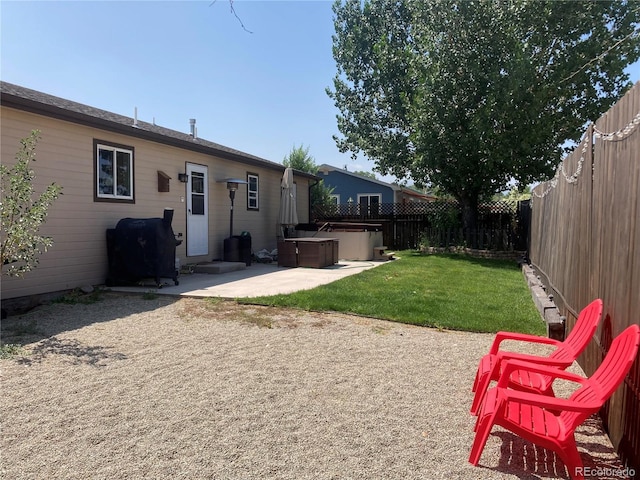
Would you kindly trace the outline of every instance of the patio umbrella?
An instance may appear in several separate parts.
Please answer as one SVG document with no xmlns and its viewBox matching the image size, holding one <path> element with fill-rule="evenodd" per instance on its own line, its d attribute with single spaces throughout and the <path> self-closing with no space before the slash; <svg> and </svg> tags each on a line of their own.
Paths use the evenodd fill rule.
<svg viewBox="0 0 640 480">
<path fill-rule="evenodd" d="M 284 237 L 285 227 L 298 225 L 298 219 L 296 207 L 296 200 L 294 192 L 293 171 L 290 167 L 285 169 L 281 183 L 281 198 L 279 216 L 280 233 Z"/>
</svg>

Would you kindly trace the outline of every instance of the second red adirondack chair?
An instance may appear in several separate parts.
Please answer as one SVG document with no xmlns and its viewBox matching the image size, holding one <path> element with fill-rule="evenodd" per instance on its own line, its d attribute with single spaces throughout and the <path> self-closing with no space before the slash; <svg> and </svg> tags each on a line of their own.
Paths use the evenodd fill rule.
<svg viewBox="0 0 640 480">
<path fill-rule="evenodd" d="M 498 332 L 495 338 L 489 353 L 480 360 L 472 391 L 475 393 L 471 408 L 471 414 L 476 415 L 489 384 L 500 377 L 503 362 L 507 360 L 520 360 L 565 369 L 582 353 L 595 333 L 602 314 L 602 300 L 596 299 L 584 308 L 580 313 L 572 330 L 563 342 L 545 337 L 507 332 Z M 509 385 L 513 389 L 546 394 L 553 394 L 551 387 L 552 382 L 550 376 L 537 374 L 529 374 L 525 372 L 521 378 L 510 378 Z M 506 340 L 512 340 L 551 345 L 557 348 L 548 356 L 541 356 L 531 355 L 510 351 L 500 350 L 500 344 Z"/>
</svg>

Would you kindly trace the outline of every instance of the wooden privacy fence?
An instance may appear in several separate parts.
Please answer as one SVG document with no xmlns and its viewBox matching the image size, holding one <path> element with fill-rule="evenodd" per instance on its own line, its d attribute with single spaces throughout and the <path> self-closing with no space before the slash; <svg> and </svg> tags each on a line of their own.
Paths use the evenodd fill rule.
<svg viewBox="0 0 640 480">
<path fill-rule="evenodd" d="M 526 229 L 519 222 L 519 206 L 516 202 L 502 201 L 482 203 L 479 208 L 478 228 L 471 230 L 462 228 L 462 209 L 456 201 L 437 201 L 425 203 L 388 203 L 367 205 L 347 204 L 336 205 L 326 208 L 315 208 L 313 214 L 314 219 L 319 222 L 370 222 L 382 225 L 384 244 L 393 249 L 412 249 L 426 244 L 433 247 L 466 246 L 475 248 L 493 250 L 524 250 L 526 243 Z"/>
<path fill-rule="evenodd" d="M 585 353 L 578 360 L 587 375 L 591 375 L 600 363 L 614 338 L 630 324 L 640 324 L 640 81 L 615 105 L 593 125 L 589 126 L 581 143 L 562 163 L 553 179 L 533 189 L 529 254 L 532 266 L 540 273 L 543 282 L 554 296 L 554 301 L 566 319 L 567 331 L 573 327 L 579 311 L 596 297 L 604 300 L 603 322 Z M 601 414 L 613 444 L 628 467 L 640 472 L 640 360 L 636 360 L 623 385 L 606 405 Z"/>
</svg>

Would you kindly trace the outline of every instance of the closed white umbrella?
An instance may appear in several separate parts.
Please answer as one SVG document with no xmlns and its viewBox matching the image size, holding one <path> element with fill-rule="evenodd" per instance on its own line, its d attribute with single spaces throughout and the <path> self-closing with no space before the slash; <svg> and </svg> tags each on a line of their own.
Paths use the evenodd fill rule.
<svg viewBox="0 0 640 480">
<path fill-rule="evenodd" d="M 294 226 L 298 224 L 297 207 L 296 202 L 293 178 L 293 169 L 287 167 L 284 172 L 281 183 L 281 198 L 279 214 L 279 222 L 281 229 L 282 236 L 284 237 L 284 226 Z"/>
</svg>

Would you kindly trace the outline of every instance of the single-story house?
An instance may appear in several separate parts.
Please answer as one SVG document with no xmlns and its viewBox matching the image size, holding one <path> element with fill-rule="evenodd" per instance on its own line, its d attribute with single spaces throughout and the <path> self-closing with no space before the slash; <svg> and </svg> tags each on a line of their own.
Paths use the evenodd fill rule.
<svg viewBox="0 0 640 480">
<path fill-rule="evenodd" d="M 249 231 L 253 251 L 276 249 L 277 243 L 281 180 L 285 169 L 283 165 L 197 137 L 194 119 L 185 124 L 186 133 L 168 129 L 155 124 L 109 112 L 1 81 L 1 161 L 6 165 L 14 164 L 21 140 L 37 129 L 42 133 L 36 149 L 36 162 L 32 165 L 36 176 L 35 192 L 42 192 L 47 184 L 55 183 L 63 187 L 63 193 L 50 209 L 48 218 L 39 233 L 53 238 L 54 246 L 41 256 L 39 266 L 21 278 L 3 276 L 1 290 L 4 299 L 68 290 L 82 286 L 103 284 L 108 273 L 106 232 L 124 218 L 161 218 L 165 209 L 174 209 L 172 225 L 175 234 L 182 243 L 176 247 L 176 254 L 182 265 L 222 259 L 224 239 L 230 235 L 230 212 L 231 202 L 226 179 L 239 179 L 248 183 L 240 185 L 234 200 L 233 235 Z M 301 223 L 309 221 L 309 188 L 318 182 L 318 177 L 295 170 L 294 175 L 297 214 Z"/>
<path fill-rule="evenodd" d="M 435 201 L 435 197 L 404 186 L 385 182 L 326 164 L 318 166 L 318 173 L 326 186 L 333 189 L 332 197 L 337 205 L 353 205 L 358 208 L 361 214 L 375 214 L 380 204 L 403 204 L 416 202 L 421 203 Z"/>
</svg>

